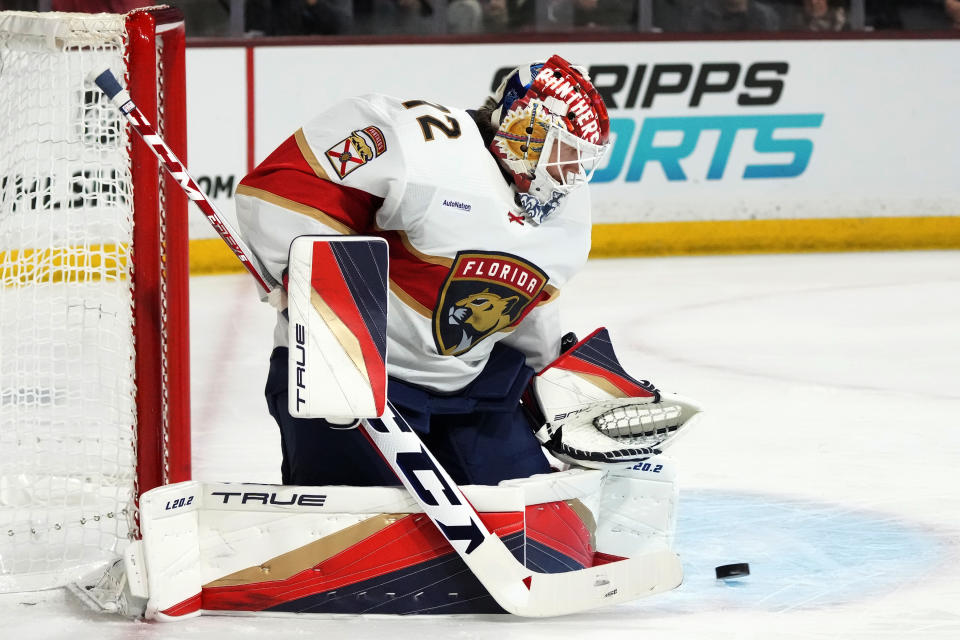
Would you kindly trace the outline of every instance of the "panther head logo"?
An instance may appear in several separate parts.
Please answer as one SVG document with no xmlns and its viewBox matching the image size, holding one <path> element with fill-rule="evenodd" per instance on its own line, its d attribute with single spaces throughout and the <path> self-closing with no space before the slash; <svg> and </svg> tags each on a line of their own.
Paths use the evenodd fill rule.
<svg viewBox="0 0 960 640">
<path fill-rule="evenodd" d="M 511 312 L 520 299 L 516 294 L 505 298 L 484 288 L 483 292 L 471 294 L 455 302 L 449 313 L 449 322 L 453 324 L 468 325 L 476 332 L 480 334 L 497 331 L 509 325 L 514 319 Z"/>
<path fill-rule="evenodd" d="M 519 322 L 540 294 L 548 277 L 534 265 L 508 254 L 461 252 L 455 260 L 434 312 L 434 334 L 439 353 L 446 355 L 459 355 L 469 350 L 476 344 L 494 333 L 505 330 Z"/>
</svg>

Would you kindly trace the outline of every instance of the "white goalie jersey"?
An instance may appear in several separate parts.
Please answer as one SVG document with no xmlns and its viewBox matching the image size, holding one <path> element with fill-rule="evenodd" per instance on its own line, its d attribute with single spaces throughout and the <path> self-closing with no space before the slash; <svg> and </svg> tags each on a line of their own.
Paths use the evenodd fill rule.
<svg viewBox="0 0 960 640">
<path fill-rule="evenodd" d="M 235 196 L 240 227 L 258 261 L 276 280 L 281 282 L 292 240 L 300 235 L 359 234 L 383 237 L 389 245 L 388 375 L 441 392 L 455 392 L 470 383 L 481 371 L 498 340 L 525 353 L 529 365 L 538 370 L 558 356 L 561 331 L 555 302 L 560 288 L 585 264 L 590 246 L 590 202 L 587 188 L 572 192 L 562 212 L 538 226 L 528 222 L 514 200 L 514 193 L 468 112 L 417 100 L 403 101 L 379 94 L 341 101 L 298 130 L 241 182 Z M 275 345 L 286 345 L 287 325 L 281 314 L 275 334 Z"/>
</svg>

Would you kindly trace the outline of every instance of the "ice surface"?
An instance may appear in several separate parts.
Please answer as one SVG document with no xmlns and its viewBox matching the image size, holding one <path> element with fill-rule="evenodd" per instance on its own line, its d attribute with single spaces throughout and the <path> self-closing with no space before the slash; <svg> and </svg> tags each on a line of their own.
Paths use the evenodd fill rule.
<svg viewBox="0 0 960 640">
<path fill-rule="evenodd" d="M 960 399 L 960 252 L 879 253 L 671 258 L 592 261 L 560 298 L 568 327 L 583 336 L 599 325 L 608 326 L 624 367 L 634 375 L 702 401 L 708 412 L 700 427 L 671 449 L 680 466 L 682 489 L 677 544 L 685 566 L 685 583 L 674 592 L 629 604 L 558 619 L 520 620 L 505 616 L 416 618 L 348 617 L 329 619 L 204 617 L 172 624 L 142 623 L 90 612 L 63 590 L 0 596 L 3 638 L 226 638 L 281 637 L 419 640 L 424 637 L 543 640 L 616 637 L 671 639 L 960 639 Z M 262 400 L 262 385 L 271 344 L 272 311 L 258 302 L 248 275 L 193 278 L 192 295 L 194 477 L 207 480 L 279 482 L 279 440 Z M 753 575 L 736 581 L 715 581 L 714 566 L 749 561 Z"/>
</svg>

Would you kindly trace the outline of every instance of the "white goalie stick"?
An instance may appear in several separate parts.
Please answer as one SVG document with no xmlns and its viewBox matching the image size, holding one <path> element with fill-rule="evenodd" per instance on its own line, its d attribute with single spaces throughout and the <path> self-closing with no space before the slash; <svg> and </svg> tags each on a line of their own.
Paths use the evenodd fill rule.
<svg viewBox="0 0 960 640">
<path fill-rule="evenodd" d="M 484 587 L 502 608 L 515 615 L 533 617 L 562 615 L 627 601 L 673 589 L 682 581 L 682 570 L 678 557 L 669 550 L 660 551 L 584 569 L 560 573 L 541 573 L 527 568 L 512 554 L 499 537 L 488 530 L 456 484 L 389 402 L 382 418 L 361 420 L 364 430 L 404 485 Z M 140 111 L 110 71 L 105 70 L 93 80 L 126 117 L 131 126 L 153 151 L 163 166 L 198 206 L 267 294 L 271 288 L 235 232 Z"/>
<path fill-rule="evenodd" d="M 250 259 L 250 252 L 217 207 L 206 195 L 182 163 L 131 99 L 130 95 L 120 84 L 110 70 L 106 69 L 97 75 L 91 73 L 88 79 L 96 84 L 121 112 L 131 126 L 153 152 L 163 167 L 180 186 L 190 200 L 196 204 L 216 231 L 258 283 L 265 293 L 270 293 L 271 287 Z"/>
<path fill-rule="evenodd" d="M 497 535 L 488 531 L 461 491 L 415 433 L 389 404 L 383 418 L 363 420 L 364 428 L 405 486 L 458 553 L 472 572 L 501 607 L 517 616 L 542 617 L 568 614 L 610 604 L 628 601 L 676 588 L 682 580 L 682 570 L 678 557 L 668 549 L 603 565 L 562 573 L 544 573 L 530 570 L 516 559 Z"/>
</svg>

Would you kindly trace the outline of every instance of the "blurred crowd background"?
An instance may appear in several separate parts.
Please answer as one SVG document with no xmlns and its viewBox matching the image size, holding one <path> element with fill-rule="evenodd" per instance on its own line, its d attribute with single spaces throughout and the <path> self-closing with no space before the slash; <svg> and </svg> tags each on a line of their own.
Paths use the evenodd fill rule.
<svg viewBox="0 0 960 640">
<path fill-rule="evenodd" d="M 342 35 L 413 35 L 535 32 L 550 33 L 579 32 L 720 33 L 869 31 L 876 30 L 960 30 L 960 0 L 165 0 L 185 12 L 188 38 Z M 0 0 L 0 9 L 40 11 L 123 12 L 142 6 L 162 3 L 133 0 Z"/>
</svg>

